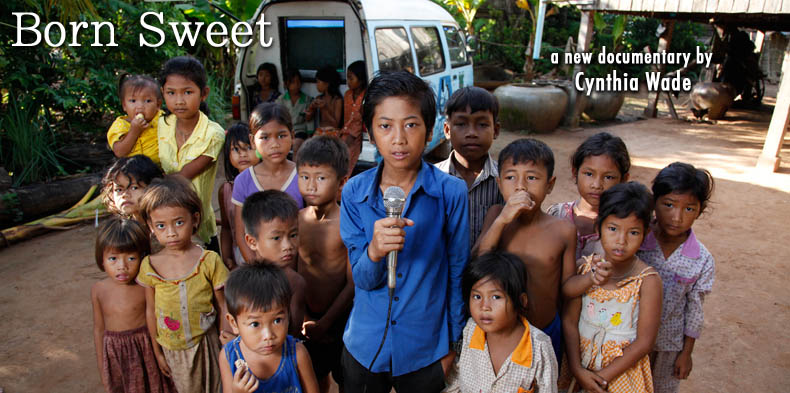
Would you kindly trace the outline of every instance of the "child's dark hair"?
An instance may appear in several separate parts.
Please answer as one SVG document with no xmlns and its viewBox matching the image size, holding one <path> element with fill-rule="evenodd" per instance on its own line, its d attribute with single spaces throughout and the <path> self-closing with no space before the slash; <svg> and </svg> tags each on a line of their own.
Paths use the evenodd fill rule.
<svg viewBox="0 0 790 393">
<path fill-rule="evenodd" d="M 237 122 L 228 128 L 226 131 L 225 139 L 223 147 L 223 159 L 225 179 L 229 182 L 233 182 L 235 178 L 239 173 L 237 169 L 232 164 L 230 160 L 230 155 L 232 148 L 238 146 L 242 143 L 248 145 L 250 144 L 249 134 L 250 134 L 249 128 L 245 123 Z"/>
<path fill-rule="evenodd" d="M 274 89 L 272 90 L 278 91 L 279 87 L 279 78 L 276 67 L 273 63 L 266 62 L 259 65 L 256 72 L 256 76 L 262 71 L 264 70 L 268 72 L 270 76 L 270 84 L 269 88 Z M 263 87 L 259 85 L 259 89 Z"/>
<path fill-rule="evenodd" d="M 363 122 L 369 133 L 371 140 L 373 140 L 372 123 L 376 107 L 384 100 L 391 97 L 399 97 L 406 98 L 419 107 L 426 129 L 426 142 L 432 134 L 436 116 L 436 103 L 434 93 L 430 86 L 420 78 L 406 71 L 396 71 L 392 72 L 382 72 L 375 76 L 366 90 L 362 105 L 362 116 Z"/>
<path fill-rule="evenodd" d="M 126 95 L 127 91 L 134 92 L 145 88 L 149 88 L 153 89 L 157 97 L 161 100 L 162 96 L 159 83 L 151 77 L 147 75 L 133 74 L 125 73 L 120 76 L 118 88 L 119 96 L 120 100 L 123 101 Z"/>
<path fill-rule="evenodd" d="M 95 246 L 95 254 L 96 262 L 100 270 L 105 271 L 103 264 L 103 255 L 105 250 L 110 249 L 116 250 L 120 252 L 138 252 L 141 259 L 150 253 L 150 243 L 147 230 L 137 221 L 133 219 L 128 219 L 115 216 L 112 216 L 100 226 L 96 239 Z"/>
<path fill-rule="evenodd" d="M 469 299 L 473 287 L 478 281 L 486 279 L 494 280 L 501 287 L 512 303 L 518 315 L 526 318 L 527 310 L 527 305 L 521 303 L 521 295 L 526 293 L 527 272 L 524 264 L 519 257 L 511 253 L 499 251 L 490 251 L 471 260 L 464 269 L 462 280 L 462 293 L 464 297 L 467 312 L 469 312 Z"/>
<path fill-rule="evenodd" d="M 267 261 L 254 261 L 248 265 L 240 267 L 232 271 L 225 284 L 225 296 L 228 312 L 235 318 L 240 313 L 245 311 L 250 312 L 260 310 L 267 313 L 273 306 L 283 307 L 288 312 L 291 296 L 291 290 L 289 282 L 283 270 L 271 262 Z"/>
<path fill-rule="evenodd" d="M 347 69 L 350 72 L 354 74 L 360 83 L 360 89 L 366 89 L 368 85 L 368 79 L 366 66 L 363 60 L 359 60 L 350 64 Z"/>
<path fill-rule="evenodd" d="M 182 176 L 173 174 L 160 179 L 155 179 L 146 189 L 139 202 L 140 215 L 144 223 L 149 223 L 150 219 L 150 212 L 161 207 L 182 207 L 187 210 L 190 214 L 198 213 L 199 215 L 195 223 L 199 225 L 202 215 L 202 203 L 191 182 Z"/>
<path fill-rule="evenodd" d="M 293 125 L 290 113 L 285 107 L 277 103 L 272 102 L 270 103 L 262 103 L 254 108 L 250 115 L 249 125 L 250 133 L 256 133 L 258 129 L 259 129 L 271 121 L 275 121 L 286 126 L 293 136 Z"/>
<path fill-rule="evenodd" d="M 715 186 L 713 178 L 709 171 L 701 168 L 695 168 L 693 165 L 681 162 L 675 162 L 660 170 L 652 182 L 652 189 L 653 195 L 656 200 L 660 197 L 672 193 L 690 193 L 696 197 L 700 204 L 700 213 L 702 213 L 711 197 Z"/>
<path fill-rule="evenodd" d="M 349 153 L 347 145 L 338 138 L 330 136 L 318 136 L 309 139 L 301 146 L 297 154 L 296 161 L 297 170 L 304 165 L 314 166 L 325 165 L 329 165 L 336 173 L 339 179 L 343 177 L 347 174 L 349 162 Z"/>
<path fill-rule="evenodd" d="M 634 181 L 617 184 L 604 192 L 600 198 L 599 210 L 595 225 L 596 229 L 600 234 L 603 222 L 609 215 L 614 215 L 619 218 L 625 218 L 632 214 L 642 221 L 646 231 L 651 220 L 654 206 L 653 197 L 644 185 Z"/>
<path fill-rule="evenodd" d="M 460 89 L 453 93 L 446 105 L 445 113 L 448 118 L 455 112 L 463 112 L 470 108 L 471 113 L 482 111 L 488 111 L 492 113 L 494 123 L 497 121 L 499 106 L 497 98 L 493 94 L 482 88 L 474 86 L 468 86 Z"/>
<path fill-rule="evenodd" d="M 512 160 L 514 166 L 522 162 L 532 162 L 543 165 L 546 168 L 548 177 L 552 177 L 555 163 L 553 153 L 550 147 L 543 142 L 532 138 L 524 138 L 513 141 L 509 144 L 500 152 L 498 160 L 498 166 L 501 173 L 504 163 L 508 160 Z"/>
<path fill-rule="evenodd" d="M 104 203 L 113 214 L 120 214 L 119 207 L 115 206 L 112 197 L 113 184 L 119 175 L 123 175 L 138 183 L 149 185 L 154 179 L 163 177 L 164 173 L 150 158 L 144 155 L 136 155 L 128 157 L 122 157 L 116 160 L 107 170 L 102 180 L 102 184 L 104 190 L 102 198 Z"/>
<path fill-rule="evenodd" d="M 249 196 L 245 201 L 242 208 L 242 218 L 245 228 L 246 233 L 253 237 L 257 238 L 259 226 L 263 222 L 269 222 L 275 219 L 286 220 L 298 219 L 298 206 L 292 197 L 284 192 L 277 190 L 268 190 L 257 192 Z"/>
<path fill-rule="evenodd" d="M 203 94 L 204 90 L 207 86 L 208 80 L 207 74 L 205 68 L 199 60 L 191 56 L 179 56 L 170 59 L 163 65 L 158 78 L 160 85 L 164 88 L 168 76 L 175 74 L 183 77 L 195 83 L 199 89 L 198 94 Z M 205 101 L 201 101 L 200 105 L 200 109 L 207 117 L 209 114 L 209 110 Z M 169 108 L 164 111 L 166 116 L 170 114 Z"/>
<path fill-rule="evenodd" d="M 339 89 L 341 78 L 338 72 L 334 68 L 330 66 L 326 66 L 318 70 L 316 74 L 316 79 L 328 83 L 328 89 L 327 93 L 331 96 L 342 97 Z"/>
<path fill-rule="evenodd" d="M 302 77 L 300 72 L 298 69 L 290 68 L 286 70 L 285 69 L 284 74 L 283 73 L 284 79 L 283 80 L 286 85 L 286 89 L 289 83 L 295 78 L 299 78 L 299 81 L 302 82 Z"/>
<path fill-rule="evenodd" d="M 630 170 L 630 157 L 626 146 L 622 139 L 605 132 L 600 132 L 588 138 L 579 146 L 571 157 L 571 166 L 574 171 L 578 171 L 582 164 L 585 158 L 592 156 L 607 155 L 613 160 L 622 176 L 625 176 Z"/>
</svg>

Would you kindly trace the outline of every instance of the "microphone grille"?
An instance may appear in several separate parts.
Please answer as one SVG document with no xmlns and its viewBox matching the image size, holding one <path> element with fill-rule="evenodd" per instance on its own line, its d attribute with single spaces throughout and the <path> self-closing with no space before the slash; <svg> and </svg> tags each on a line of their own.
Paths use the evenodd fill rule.
<svg viewBox="0 0 790 393">
<path fill-rule="evenodd" d="M 405 203 L 406 196 L 404 191 L 399 187 L 395 186 L 391 186 L 384 190 L 383 197 L 385 208 L 389 210 L 402 211 Z"/>
</svg>

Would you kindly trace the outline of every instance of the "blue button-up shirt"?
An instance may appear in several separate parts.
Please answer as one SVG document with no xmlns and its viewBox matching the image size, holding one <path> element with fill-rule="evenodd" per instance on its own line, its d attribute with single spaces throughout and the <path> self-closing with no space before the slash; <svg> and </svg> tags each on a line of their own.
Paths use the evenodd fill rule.
<svg viewBox="0 0 790 393">
<path fill-rule="evenodd" d="M 391 372 L 394 377 L 418 370 L 435 362 L 448 353 L 450 341 L 461 340 L 465 319 L 461 287 L 462 272 L 469 257 L 468 203 L 466 186 L 463 181 L 442 172 L 432 165 L 423 161 L 416 180 L 407 198 L 402 216 L 413 220 L 416 225 L 404 228 L 406 233 L 404 249 L 398 254 L 397 281 L 392 307 L 391 320 L 385 343 L 371 371 L 376 372 Z M 362 366 L 369 366 L 381 341 L 387 316 L 388 290 L 386 283 L 387 271 L 385 259 L 373 262 L 368 255 L 368 247 L 373 235 L 374 222 L 386 216 L 380 184 L 381 171 L 384 163 L 352 178 L 343 188 L 340 224 L 341 236 L 348 250 L 355 288 L 353 307 L 345 329 L 343 340 L 348 351 Z"/>
</svg>

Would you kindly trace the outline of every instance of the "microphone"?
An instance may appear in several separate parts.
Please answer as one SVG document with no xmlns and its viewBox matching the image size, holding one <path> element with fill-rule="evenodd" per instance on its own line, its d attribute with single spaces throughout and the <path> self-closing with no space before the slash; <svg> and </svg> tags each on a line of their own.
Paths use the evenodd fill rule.
<svg viewBox="0 0 790 393">
<path fill-rule="evenodd" d="M 394 186 L 390 186 L 384 191 L 383 198 L 383 202 L 386 209 L 387 217 L 392 217 L 401 218 L 406 197 L 405 193 L 400 187 Z M 387 255 L 387 265 L 388 273 L 387 282 L 390 293 L 393 293 L 396 286 L 396 284 L 397 251 L 390 251 Z"/>
</svg>

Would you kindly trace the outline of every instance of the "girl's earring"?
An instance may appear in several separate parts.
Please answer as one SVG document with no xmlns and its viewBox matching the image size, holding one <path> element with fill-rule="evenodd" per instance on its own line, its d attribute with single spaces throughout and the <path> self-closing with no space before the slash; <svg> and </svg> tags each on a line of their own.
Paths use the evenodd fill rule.
<svg viewBox="0 0 790 393">
<path fill-rule="evenodd" d="M 255 150 L 255 154 L 258 159 L 262 160 L 263 158 L 261 154 L 260 155 L 259 151 Z"/>
</svg>

